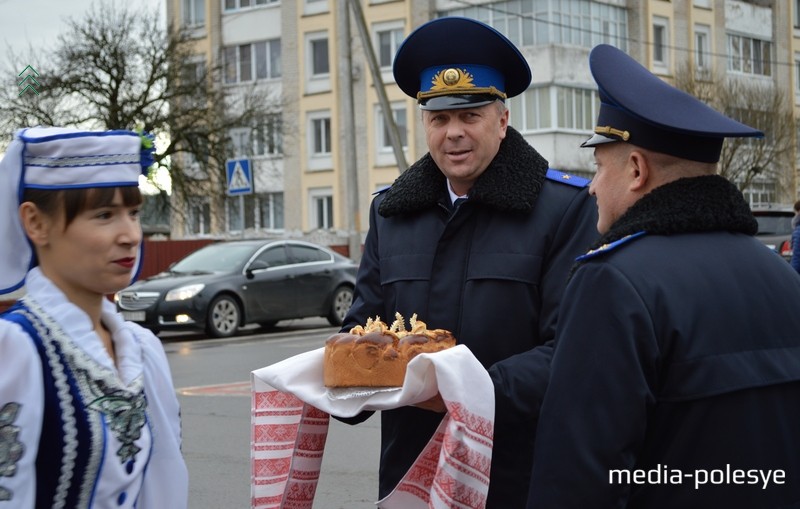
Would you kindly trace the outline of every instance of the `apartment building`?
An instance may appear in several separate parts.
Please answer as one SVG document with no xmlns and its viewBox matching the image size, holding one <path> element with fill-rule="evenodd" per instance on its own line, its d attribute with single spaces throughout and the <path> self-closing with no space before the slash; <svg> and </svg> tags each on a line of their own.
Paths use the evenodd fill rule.
<svg viewBox="0 0 800 509">
<path fill-rule="evenodd" d="M 555 168 L 589 177 L 593 174 L 591 151 L 578 147 L 592 132 L 598 106 L 596 88 L 588 68 L 588 53 L 595 44 L 608 43 L 620 47 L 665 80 L 673 83 L 690 69 L 700 77 L 717 75 L 785 94 L 782 108 L 794 119 L 800 115 L 800 0 L 546 0 L 361 0 L 356 10 L 349 0 L 167 0 L 169 21 L 192 29 L 198 61 L 224 68 L 219 84 L 230 95 L 252 86 L 267 88 L 275 102 L 274 114 L 260 125 L 244 126 L 229 133 L 235 147 L 233 156 L 251 161 L 254 193 L 243 198 L 225 196 L 225 182 L 208 182 L 186 201 L 187 221 L 173 223 L 173 236 L 221 235 L 238 236 L 282 235 L 301 236 L 321 243 L 358 245 L 368 226 L 369 203 L 374 192 L 392 183 L 401 170 L 427 152 L 416 105 L 394 85 L 391 68 L 394 51 L 413 28 L 435 17 L 449 15 L 467 16 L 491 24 L 516 43 L 530 63 L 534 78 L 527 92 L 510 100 L 511 122 Z M 797 129 L 792 123 L 791 154 L 752 174 L 747 194 L 752 204 L 791 203 L 797 198 L 796 172 L 800 164 L 796 148 Z M 387 114 L 389 110 L 397 130 L 394 136 Z"/>
</svg>

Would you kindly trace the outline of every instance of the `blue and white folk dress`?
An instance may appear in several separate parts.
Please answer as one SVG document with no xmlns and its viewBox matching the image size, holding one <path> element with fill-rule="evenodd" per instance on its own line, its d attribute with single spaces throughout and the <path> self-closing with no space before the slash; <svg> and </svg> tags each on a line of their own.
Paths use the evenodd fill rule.
<svg viewBox="0 0 800 509">
<path fill-rule="evenodd" d="M 113 362 L 84 312 L 68 301 L 64 294 L 35 267 L 26 278 L 26 296 L 0 319 L 0 509 L 80 508 L 93 509 L 184 509 L 188 504 L 188 474 L 180 451 L 181 442 L 179 407 L 165 353 L 159 339 L 142 327 L 123 320 L 110 302 L 103 301 L 102 321 L 112 334 L 118 367 Z"/>
</svg>

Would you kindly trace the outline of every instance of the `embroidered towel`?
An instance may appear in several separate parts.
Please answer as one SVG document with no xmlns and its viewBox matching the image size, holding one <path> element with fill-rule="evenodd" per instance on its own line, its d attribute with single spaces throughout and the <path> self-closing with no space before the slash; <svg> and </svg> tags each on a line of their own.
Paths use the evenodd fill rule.
<svg viewBox="0 0 800 509">
<path fill-rule="evenodd" d="M 458 346 L 433 354 L 421 354 L 410 361 L 403 388 L 376 392 L 361 396 L 336 397 L 324 387 L 322 377 L 323 348 L 304 353 L 252 372 L 251 481 L 251 507 L 258 509 L 311 509 L 320 469 L 330 414 L 349 418 L 364 410 L 383 410 L 419 403 L 441 393 L 448 410 L 436 432 L 411 468 L 391 494 L 376 503 L 381 509 L 449 508 L 453 506 L 480 509 L 485 508 L 492 449 L 494 410 L 494 391 L 489 375 L 465 345 Z"/>
</svg>

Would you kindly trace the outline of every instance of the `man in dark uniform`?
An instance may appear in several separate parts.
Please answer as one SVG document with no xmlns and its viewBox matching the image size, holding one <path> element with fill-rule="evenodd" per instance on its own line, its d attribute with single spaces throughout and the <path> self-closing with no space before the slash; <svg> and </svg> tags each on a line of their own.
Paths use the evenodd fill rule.
<svg viewBox="0 0 800 509">
<path fill-rule="evenodd" d="M 466 18 L 440 18 L 419 27 L 400 46 L 393 65 L 396 82 L 405 93 L 419 101 L 429 152 L 403 173 L 389 189 L 375 197 L 352 307 L 344 323 L 344 331 L 377 315 L 391 322 L 396 311 L 409 318 L 414 312 L 432 328 L 450 329 L 489 371 L 496 386 L 495 436 L 487 507 L 501 509 L 524 508 L 530 473 L 537 397 L 543 397 L 551 349 L 546 347 L 530 357 L 538 366 L 509 378 L 502 368 L 504 359 L 533 349 L 553 338 L 557 311 L 570 266 L 595 238 L 596 207 L 586 188 L 587 180 L 548 169 L 548 163 L 509 125 L 505 99 L 524 92 L 532 78 L 525 58 L 502 34 L 482 23 Z M 390 494 L 435 431 L 444 414 L 412 407 L 381 412 L 382 440 L 379 497 Z"/>
<path fill-rule="evenodd" d="M 561 307 L 550 381 L 538 426 L 528 508 L 800 508 L 800 315 L 795 308 L 800 299 L 800 278 L 786 262 L 753 237 L 758 226 L 737 186 L 715 173 L 724 137 L 761 137 L 761 132 L 727 118 L 691 96 L 668 85 L 618 49 L 602 44 L 591 51 L 590 66 L 602 99 L 595 136 L 582 145 L 594 148 L 597 171 L 589 190 L 598 199 L 600 240 L 576 264 Z"/>
</svg>

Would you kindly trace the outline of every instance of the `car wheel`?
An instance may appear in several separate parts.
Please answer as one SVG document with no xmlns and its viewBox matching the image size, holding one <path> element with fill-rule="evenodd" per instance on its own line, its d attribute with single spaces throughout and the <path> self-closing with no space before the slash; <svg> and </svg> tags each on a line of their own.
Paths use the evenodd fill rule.
<svg viewBox="0 0 800 509">
<path fill-rule="evenodd" d="M 342 286 L 336 289 L 333 295 L 329 312 L 327 319 L 332 326 L 340 326 L 343 322 L 344 319 L 352 304 L 353 298 L 353 291 L 351 288 Z"/>
<path fill-rule="evenodd" d="M 214 299 L 208 309 L 207 317 L 206 330 L 208 335 L 216 338 L 233 336 L 238 330 L 241 315 L 239 306 L 235 299 L 227 295 L 221 295 Z"/>
</svg>

